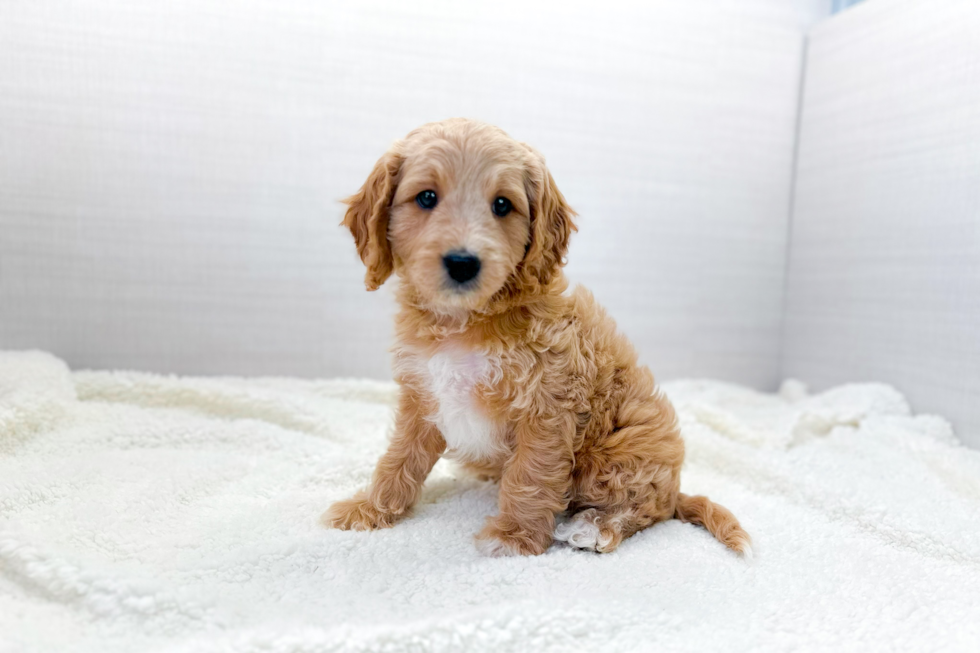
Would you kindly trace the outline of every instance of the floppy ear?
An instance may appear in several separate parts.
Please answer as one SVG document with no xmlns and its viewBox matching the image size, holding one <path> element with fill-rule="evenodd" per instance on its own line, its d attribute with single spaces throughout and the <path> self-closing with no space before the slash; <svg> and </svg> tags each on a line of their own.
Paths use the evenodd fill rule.
<svg viewBox="0 0 980 653">
<path fill-rule="evenodd" d="M 548 285 L 564 264 L 570 236 L 577 228 L 573 221 L 576 214 L 567 203 L 546 166 L 543 157 L 532 148 L 525 145 L 531 154 L 527 170 L 526 181 L 531 210 L 530 240 L 523 263 L 524 270 L 543 286 Z"/>
<path fill-rule="evenodd" d="M 402 162 L 402 156 L 389 151 L 378 160 L 374 168 L 359 191 L 344 201 L 348 206 L 342 225 L 349 229 L 354 238 L 359 256 L 367 269 L 365 276 L 365 286 L 370 291 L 378 289 L 393 271 L 393 259 L 387 235 L 389 209 L 396 187 L 396 181 Z"/>
</svg>

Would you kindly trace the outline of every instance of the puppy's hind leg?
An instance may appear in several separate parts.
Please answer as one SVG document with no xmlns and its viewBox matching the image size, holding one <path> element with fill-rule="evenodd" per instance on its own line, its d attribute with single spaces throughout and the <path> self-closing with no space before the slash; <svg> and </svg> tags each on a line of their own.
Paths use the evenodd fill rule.
<svg viewBox="0 0 980 653">
<path fill-rule="evenodd" d="M 673 517 L 679 485 L 679 472 L 683 457 L 683 444 L 676 429 L 674 414 L 669 404 L 658 403 L 659 397 L 629 403 L 618 417 L 624 425 L 607 435 L 596 448 L 577 456 L 572 504 L 584 508 L 555 531 L 555 538 L 577 547 L 605 553 L 615 550 L 624 539 L 653 524 Z"/>
</svg>

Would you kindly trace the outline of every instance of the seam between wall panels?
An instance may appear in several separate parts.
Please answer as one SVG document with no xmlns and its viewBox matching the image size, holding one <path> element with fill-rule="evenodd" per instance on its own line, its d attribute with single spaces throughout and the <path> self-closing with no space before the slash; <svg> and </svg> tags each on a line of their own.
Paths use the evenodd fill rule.
<svg viewBox="0 0 980 653">
<path fill-rule="evenodd" d="M 777 351 L 777 383 L 781 384 L 785 377 L 787 320 L 790 276 L 792 263 L 792 251 L 796 204 L 796 192 L 799 170 L 799 157 L 802 132 L 802 120 L 805 102 L 805 93 L 808 65 L 810 36 L 804 33 L 801 49 L 800 66 L 800 75 L 797 92 L 796 114 L 791 162 L 784 257 L 783 283 L 780 314 L 781 321 Z"/>
</svg>

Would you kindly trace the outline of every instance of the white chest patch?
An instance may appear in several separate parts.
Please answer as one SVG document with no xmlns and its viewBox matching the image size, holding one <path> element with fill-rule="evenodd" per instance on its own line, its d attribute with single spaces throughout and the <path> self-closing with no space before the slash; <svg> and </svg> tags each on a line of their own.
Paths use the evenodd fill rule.
<svg viewBox="0 0 980 653">
<path fill-rule="evenodd" d="M 482 383 L 493 383 L 499 380 L 500 371 L 497 363 L 482 353 L 456 349 L 445 349 L 425 359 L 418 361 L 427 380 L 430 392 L 438 402 L 438 411 L 430 417 L 442 433 L 447 445 L 446 456 L 457 460 L 478 461 L 490 459 L 501 453 L 504 446 L 501 437 L 500 427 L 489 418 L 474 396 L 475 389 Z"/>
</svg>

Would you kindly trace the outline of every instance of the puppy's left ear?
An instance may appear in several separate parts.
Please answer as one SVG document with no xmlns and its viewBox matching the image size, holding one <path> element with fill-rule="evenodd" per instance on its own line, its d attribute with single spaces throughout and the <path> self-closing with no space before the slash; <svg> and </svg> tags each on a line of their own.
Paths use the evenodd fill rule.
<svg viewBox="0 0 980 653">
<path fill-rule="evenodd" d="M 545 286 L 549 284 L 565 263 L 564 259 L 567 252 L 570 234 L 578 229 L 572 220 L 577 214 L 573 211 L 558 188 L 540 153 L 525 144 L 530 157 L 526 172 L 526 184 L 531 210 L 530 242 L 523 263 L 524 268 L 540 285 Z"/>
<path fill-rule="evenodd" d="M 392 150 L 379 159 L 369 176 L 357 193 L 344 200 L 348 207 L 342 224 L 348 228 L 353 236 L 359 256 L 366 267 L 365 286 L 370 291 L 378 289 L 391 274 L 394 267 L 393 259 L 387 235 L 389 210 L 396 188 L 396 182 L 403 160 L 401 155 Z"/>
</svg>

